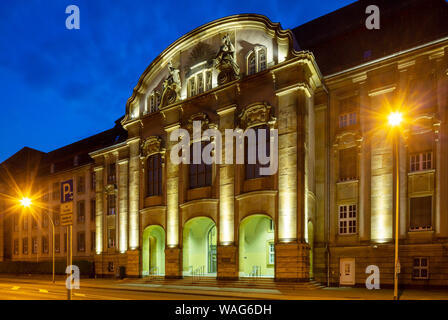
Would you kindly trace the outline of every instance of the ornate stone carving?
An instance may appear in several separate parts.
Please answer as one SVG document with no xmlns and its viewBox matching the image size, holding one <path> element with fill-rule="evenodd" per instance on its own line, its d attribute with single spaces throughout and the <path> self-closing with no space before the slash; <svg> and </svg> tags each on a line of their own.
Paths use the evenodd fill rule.
<svg viewBox="0 0 448 320">
<path fill-rule="evenodd" d="M 142 152 L 145 157 L 149 156 L 153 154 L 162 152 L 163 151 L 162 146 L 162 141 L 160 137 L 155 136 L 151 136 L 149 137 L 143 141 L 142 146 Z"/>
<path fill-rule="evenodd" d="M 222 39 L 222 43 L 218 53 L 214 61 L 215 68 L 219 71 L 218 78 L 218 86 L 231 81 L 239 79 L 240 69 L 236 61 L 235 49 L 232 43 L 228 34 L 226 34 Z"/>
<path fill-rule="evenodd" d="M 334 151 L 336 154 L 339 150 L 348 148 L 353 147 L 358 147 L 358 149 L 360 149 L 362 144 L 363 138 L 359 133 L 360 132 L 350 131 L 346 131 L 336 136 L 335 141 L 333 145 L 334 149 Z"/>
<path fill-rule="evenodd" d="M 244 129 L 257 126 L 262 125 L 268 125 L 272 127 L 277 119 L 271 114 L 272 107 L 265 103 L 263 104 L 258 104 L 247 107 L 239 116 L 240 120 L 240 126 Z"/>
<path fill-rule="evenodd" d="M 210 123 L 208 116 L 204 113 L 200 112 L 193 115 L 189 118 L 188 122 L 185 127 L 192 135 L 193 129 L 193 122 L 196 121 L 201 121 L 201 131 L 203 131 L 212 128 L 216 128 L 216 126 L 212 123 Z"/>
<path fill-rule="evenodd" d="M 163 88 L 161 100 L 159 108 L 174 103 L 180 99 L 180 92 L 181 88 L 180 73 L 179 69 L 173 67 L 171 60 L 168 65 L 169 73 L 170 73 L 166 80 L 165 80 L 163 84 Z"/>
</svg>

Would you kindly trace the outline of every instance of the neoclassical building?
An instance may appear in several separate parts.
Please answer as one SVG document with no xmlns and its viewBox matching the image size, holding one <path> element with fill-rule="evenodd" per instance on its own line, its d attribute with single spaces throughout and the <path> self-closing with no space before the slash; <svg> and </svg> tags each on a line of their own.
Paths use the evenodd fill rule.
<svg viewBox="0 0 448 320">
<path fill-rule="evenodd" d="M 381 30 L 368 30 L 365 25 L 367 1 L 360 1 L 288 31 L 264 16 L 253 14 L 235 15 L 211 22 L 188 33 L 166 48 L 144 71 L 126 104 L 125 115 L 112 130 L 74 148 L 86 162 L 82 172 L 74 163 L 58 176 L 54 169 L 59 157 L 43 155 L 46 170 L 39 176 L 49 188 L 55 180 L 86 175 L 94 189 L 79 199 L 88 200 L 95 213 L 87 228 L 94 240 L 89 259 L 94 262 L 96 275 L 113 276 L 121 266 L 129 277 L 161 276 L 179 278 L 197 275 L 225 279 L 248 277 L 271 277 L 278 281 L 307 281 L 311 279 L 330 285 L 364 285 L 367 276 L 366 269 L 369 265 L 379 266 L 382 286 L 393 283 L 394 239 L 399 236 L 400 283 L 410 285 L 448 285 L 448 205 L 445 199 L 448 189 L 447 151 L 448 49 L 447 4 L 441 0 L 376 1 L 381 13 Z M 171 160 L 171 152 L 178 141 L 171 141 L 170 135 L 179 128 L 192 134 L 194 121 L 200 121 L 202 133 L 212 128 L 224 133 L 226 129 L 264 129 L 278 132 L 278 153 L 278 170 L 272 175 L 260 176 L 261 163 L 257 157 L 256 163 L 177 163 Z M 401 110 L 405 119 L 399 137 L 399 167 L 395 168 L 389 129 L 385 124 L 388 113 Z M 400 182 L 399 197 L 400 222 L 398 236 L 394 232 L 394 169 L 398 169 Z M 210 142 L 203 137 L 190 140 L 190 149 L 202 150 Z M 14 247 L 14 233 L 4 237 L 5 247 Z M 64 150 L 64 159 L 76 156 L 72 151 Z"/>
</svg>

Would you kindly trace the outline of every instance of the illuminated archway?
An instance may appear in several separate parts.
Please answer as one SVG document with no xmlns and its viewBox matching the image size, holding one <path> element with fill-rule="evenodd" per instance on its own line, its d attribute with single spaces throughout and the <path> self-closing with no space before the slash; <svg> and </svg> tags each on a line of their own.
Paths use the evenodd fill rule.
<svg viewBox="0 0 448 320">
<path fill-rule="evenodd" d="M 165 233 L 164 229 L 160 226 L 156 225 L 153 225 L 146 227 L 143 233 L 142 264 L 142 276 L 155 275 L 165 275 Z"/>
<path fill-rule="evenodd" d="M 274 241 L 274 225 L 273 221 L 270 217 L 263 215 L 252 215 L 247 217 L 240 223 L 239 234 L 239 273 L 240 277 L 249 277 L 253 276 L 262 277 L 274 277 L 275 250 Z"/>
<path fill-rule="evenodd" d="M 198 217 L 190 220 L 185 224 L 183 234 L 183 275 L 188 276 L 192 275 L 193 273 L 208 276 L 216 276 L 216 264 L 217 232 L 215 223 L 212 219 L 204 217 Z"/>
</svg>

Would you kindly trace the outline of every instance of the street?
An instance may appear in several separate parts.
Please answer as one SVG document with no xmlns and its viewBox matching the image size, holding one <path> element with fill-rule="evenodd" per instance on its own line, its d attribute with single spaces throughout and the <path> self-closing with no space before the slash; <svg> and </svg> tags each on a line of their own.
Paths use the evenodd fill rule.
<svg viewBox="0 0 448 320">
<path fill-rule="evenodd" d="M 365 288 L 335 287 L 311 290 L 256 289 L 252 288 L 230 288 L 193 285 L 187 282 L 183 285 L 162 285 L 139 279 L 116 280 L 112 279 L 80 279 L 80 289 L 73 290 L 72 300 L 261 300 L 389 300 L 393 299 L 393 289 L 369 290 Z M 65 279 L 62 275 L 58 277 L 54 285 L 49 276 L 29 275 L 14 276 L 8 275 L 0 275 L 0 300 L 67 300 L 67 290 L 65 286 Z M 400 289 L 400 300 L 448 300 L 448 290 Z"/>
</svg>

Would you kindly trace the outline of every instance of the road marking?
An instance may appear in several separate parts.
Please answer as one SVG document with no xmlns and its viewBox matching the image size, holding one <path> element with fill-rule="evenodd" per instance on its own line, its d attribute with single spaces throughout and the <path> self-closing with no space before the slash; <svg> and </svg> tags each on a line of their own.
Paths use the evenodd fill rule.
<svg viewBox="0 0 448 320">
<path fill-rule="evenodd" d="M 48 290 L 43 289 L 39 289 L 39 292 L 44 293 L 48 293 Z"/>
<path fill-rule="evenodd" d="M 10 289 L 15 291 L 21 288 L 19 286 L 15 286 Z"/>
<path fill-rule="evenodd" d="M 87 295 L 78 293 L 73 293 L 74 296 L 84 297 Z"/>
</svg>

